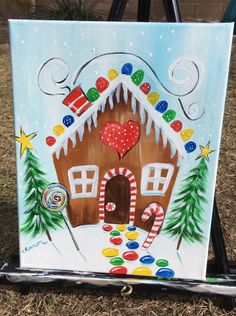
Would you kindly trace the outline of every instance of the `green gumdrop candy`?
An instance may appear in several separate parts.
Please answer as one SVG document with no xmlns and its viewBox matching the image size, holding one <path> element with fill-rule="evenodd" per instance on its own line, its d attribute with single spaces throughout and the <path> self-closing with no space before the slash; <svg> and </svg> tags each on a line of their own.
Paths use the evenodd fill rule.
<svg viewBox="0 0 236 316">
<path fill-rule="evenodd" d="M 144 71 L 142 70 L 137 70 L 132 76 L 131 78 L 134 84 L 138 86 L 140 85 L 144 77 Z"/>
<path fill-rule="evenodd" d="M 123 258 L 119 257 L 115 257 L 114 259 L 113 257 L 110 261 L 110 264 L 117 266 L 119 266 L 123 264 L 124 262 Z"/>
<path fill-rule="evenodd" d="M 160 259 L 156 261 L 156 265 L 160 267 L 167 267 L 169 264 L 170 263 L 166 260 L 164 259 Z"/>
<path fill-rule="evenodd" d="M 92 102 L 96 101 L 99 97 L 100 95 L 98 91 L 95 87 L 93 87 L 88 90 L 86 95 L 88 100 L 91 102 Z"/>
<path fill-rule="evenodd" d="M 171 121 L 175 118 L 176 114 L 177 113 L 173 110 L 169 110 L 163 114 L 163 118 L 166 122 L 170 122 Z"/>
</svg>

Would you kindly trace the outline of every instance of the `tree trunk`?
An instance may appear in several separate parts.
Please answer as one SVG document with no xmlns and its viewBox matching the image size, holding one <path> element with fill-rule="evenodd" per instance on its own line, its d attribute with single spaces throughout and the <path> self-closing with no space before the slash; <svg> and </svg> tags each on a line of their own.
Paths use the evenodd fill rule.
<svg viewBox="0 0 236 316">
<path fill-rule="evenodd" d="M 176 250 L 178 251 L 180 247 L 180 245 L 182 241 L 182 233 L 179 237 Z"/>
<path fill-rule="evenodd" d="M 52 241 L 51 235 L 50 234 L 48 230 L 46 228 L 46 234 L 50 242 Z"/>
</svg>

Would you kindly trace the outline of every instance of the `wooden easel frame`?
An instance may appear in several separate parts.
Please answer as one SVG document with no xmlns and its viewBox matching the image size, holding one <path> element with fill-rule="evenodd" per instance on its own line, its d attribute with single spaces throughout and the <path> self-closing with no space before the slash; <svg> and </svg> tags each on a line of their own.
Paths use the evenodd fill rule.
<svg viewBox="0 0 236 316">
<path fill-rule="evenodd" d="M 212 244 L 215 255 L 215 261 L 208 261 L 207 270 L 207 281 L 204 282 L 192 280 L 159 280 L 153 277 L 122 276 L 119 278 L 111 275 L 100 273 L 77 273 L 59 270 L 41 270 L 19 269 L 19 253 L 14 254 L 9 262 L 0 263 L 0 284 L 10 284 L 19 285 L 21 293 L 28 292 L 33 285 L 39 285 L 69 286 L 78 287 L 78 284 L 95 284 L 96 282 L 100 285 L 115 285 L 121 287 L 121 294 L 130 294 L 133 286 L 140 287 L 148 287 L 149 291 L 151 286 L 153 290 L 173 292 L 206 295 L 223 297 L 223 307 L 231 311 L 235 307 L 236 287 L 236 262 L 229 262 L 227 258 L 222 230 L 216 200 L 214 200 L 211 234 Z M 181 22 L 182 20 L 177 0 L 163 0 L 167 18 L 171 22 Z M 127 4 L 127 0 L 113 0 L 107 21 L 121 21 L 123 15 Z M 138 0 L 137 21 L 149 22 L 151 0 Z"/>
</svg>

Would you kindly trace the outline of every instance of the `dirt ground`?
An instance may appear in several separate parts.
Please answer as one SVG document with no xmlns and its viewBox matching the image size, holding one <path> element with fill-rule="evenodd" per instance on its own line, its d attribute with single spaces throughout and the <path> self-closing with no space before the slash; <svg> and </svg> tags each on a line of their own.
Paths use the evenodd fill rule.
<svg viewBox="0 0 236 316">
<path fill-rule="evenodd" d="M 32 288 L 28 295 L 20 295 L 16 287 L 0 287 L 0 316 L 21 315 L 46 315 L 50 316 L 96 315 L 113 316 L 154 315 L 236 315 L 236 312 L 226 312 L 218 307 L 219 299 L 200 298 L 196 296 L 179 296 L 136 291 L 128 298 L 121 298 L 118 289 L 111 290 L 103 289 L 90 290 L 86 289 L 68 290 L 45 288 Z M 16 174 L 14 152 L 14 140 L 13 123 L 11 70 L 7 29 L 6 25 L 0 25 L 0 102 L 1 106 L 0 113 L 0 155 L 1 159 L 0 170 L 0 261 L 5 260 L 17 247 L 18 240 L 17 231 Z M 235 178 L 236 156 L 236 66 L 236 39 L 235 37 L 231 63 L 223 130 L 220 159 L 219 163 L 216 194 L 229 259 L 236 260 L 236 207 Z"/>
</svg>

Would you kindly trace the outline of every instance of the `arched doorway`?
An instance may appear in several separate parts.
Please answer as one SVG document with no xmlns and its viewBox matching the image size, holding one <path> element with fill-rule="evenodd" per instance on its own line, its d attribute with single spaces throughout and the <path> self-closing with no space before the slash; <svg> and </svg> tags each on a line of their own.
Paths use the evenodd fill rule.
<svg viewBox="0 0 236 316">
<path fill-rule="evenodd" d="M 135 178 L 132 172 L 126 168 L 115 168 L 108 171 L 104 176 L 101 182 L 99 202 L 99 219 L 107 223 L 123 224 L 128 223 L 132 226 L 134 221 L 135 215 L 135 211 L 137 191 L 137 187 L 136 183 Z"/>
<path fill-rule="evenodd" d="M 117 175 L 107 181 L 105 189 L 105 201 L 104 218 L 104 222 L 109 223 L 125 224 L 129 223 L 130 198 L 130 185 L 129 181 L 125 176 L 121 175 Z"/>
</svg>

